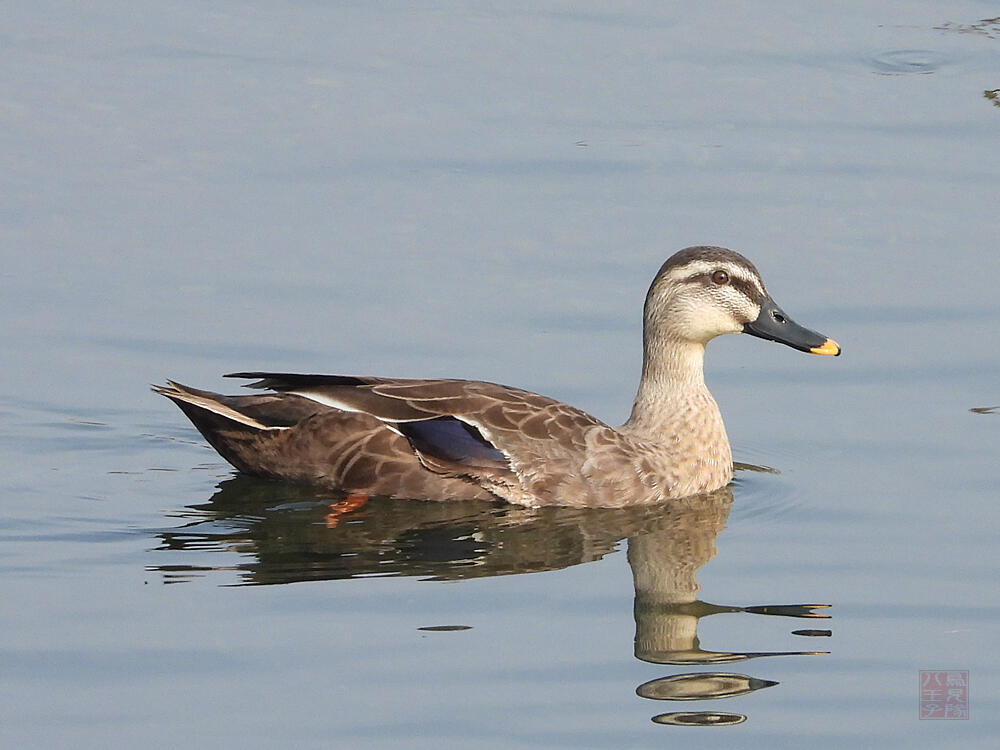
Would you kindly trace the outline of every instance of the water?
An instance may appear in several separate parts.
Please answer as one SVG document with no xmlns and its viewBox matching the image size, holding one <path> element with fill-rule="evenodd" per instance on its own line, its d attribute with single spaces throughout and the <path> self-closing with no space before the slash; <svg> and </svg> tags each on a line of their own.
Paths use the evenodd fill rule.
<svg viewBox="0 0 1000 750">
<path fill-rule="evenodd" d="M 942 10 L 920 3 L 787 3 L 735 10 L 697 4 L 402 5 L 135 3 L 10 3 L 2 9 L 0 93 L 0 340 L 6 354 L 0 396 L 1 739 L 6 747 L 436 747 L 661 747 L 664 743 L 914 747 L 990 747 L 998 728 L 996 465 L 1000 406 L 996 239 L 998 109 L 985 93 L 1000 87 L 997 5 L 962 1 Z M 221 372 L 258 369 L 483 378 L 548 393 L 614 423 L 626 418 L 638 375 L 640 300 L 659 263 L 678 248 L 699 242 L 731 246 L 752 258 L 785 311 L 843 344 L 840 359 L 812 357 L 744 336 L 710 344 L 706 372 L 741 463 L 731 492 L 655 510 L 590 512 L 378 501 L 348 513 L 328 494 L 236 477 L 170 403 L 146 389 L 166 377 L 222 390 Z M 971 702 L 968 721 L 918 721 L 919 669 L 969 670 Z"/>
</svg>

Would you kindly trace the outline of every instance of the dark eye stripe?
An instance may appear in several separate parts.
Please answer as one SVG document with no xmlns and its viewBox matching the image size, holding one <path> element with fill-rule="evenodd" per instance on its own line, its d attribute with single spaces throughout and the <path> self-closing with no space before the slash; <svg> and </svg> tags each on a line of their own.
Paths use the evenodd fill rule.
<svg viewBox="0 0 1000 750">
<path fill-rule="evenodd" d="M 751 301 L 755 305 L 760 304 L 762 295 L 756 286 L 751 282 L 743 278 L 730 273 L 728 285 L 736 289 Z M 683 283 L 696 282 L 709 287 L 716 288 L 719 286 L 712 281 L 712 272 L 694 274 L 684 279 Z"/>
<path fill-rule="evenodd" d="M 761 294 L 756 285 L 742 278 L 735 278 L 730 276 L 730 286 L 734 287 L 744 294 L 749 300 L 755 304 L 761 303 Z"/>
</svg>

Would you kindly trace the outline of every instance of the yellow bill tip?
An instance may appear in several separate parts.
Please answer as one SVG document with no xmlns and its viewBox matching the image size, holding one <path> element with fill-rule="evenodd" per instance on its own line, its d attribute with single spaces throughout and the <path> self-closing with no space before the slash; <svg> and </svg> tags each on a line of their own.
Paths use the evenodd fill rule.
<svg viewBox="0 0 1000 750">
<path fill-rule="evenodd" d="M 810 349 L 810 352 L 815 354 L 837 356 L 841 353 L 840 347 L 833 339 L 827 338 L 825 342 L 821 345 Z"/>
</svg>

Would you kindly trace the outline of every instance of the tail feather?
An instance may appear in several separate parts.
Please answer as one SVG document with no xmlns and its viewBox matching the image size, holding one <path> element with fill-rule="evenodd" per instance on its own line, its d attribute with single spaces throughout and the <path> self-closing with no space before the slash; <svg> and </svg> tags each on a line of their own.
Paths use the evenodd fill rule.
<svg viewBox="0 0 1000 750">
<path fill-rule="evenodd" d="M 201 430 L 200 422 L 206 418 L 205 412 L 219 418 L 258 430 L 283 429 L 283 427 L 265 424 L 249 415 L 222 402 L 218 394 L 188 387 L 173 381 L 168 380 L 166 386 L 152 385 L 153 391 L 173 400 L 191 419 L 197 427 Z M 201 416 L 196 419 L 192 412 Z M 192 409 L 187 407 L 197 407 Z"/>
<path fill-rule="evenodd" d="M 221 401 L 227 397 L 188 387 L 172 381 L 165 386 L 153 386 L 152 390 L 174 401 L 213 448 L 234 467 L 245 473 L 266 477 L 269 472 L 256 465 L 254 455 L 260 452 L 261 447 L 285 431 L 283 427 L 270 426 L 239 410 Z"/>
</svg>

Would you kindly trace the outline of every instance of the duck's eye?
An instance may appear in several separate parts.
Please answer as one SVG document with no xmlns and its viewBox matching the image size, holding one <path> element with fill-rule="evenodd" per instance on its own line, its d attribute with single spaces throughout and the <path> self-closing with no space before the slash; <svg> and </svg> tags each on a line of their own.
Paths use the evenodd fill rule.
<svg viewBox="0 0 1000 750">
<path fill-rule="evenodd" d="M 718 285 L 725 285 L 729 283 L 730 279 L 729 274 L 725 271 L 720 269 L 713 272 L 711 278 L 714 283 Z"/>
</svg>

